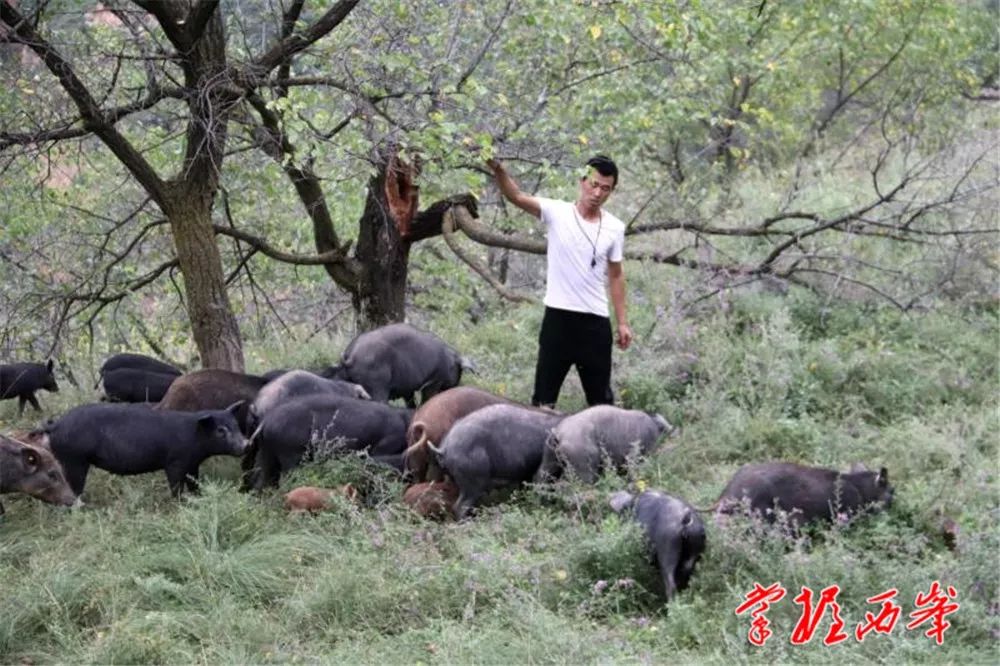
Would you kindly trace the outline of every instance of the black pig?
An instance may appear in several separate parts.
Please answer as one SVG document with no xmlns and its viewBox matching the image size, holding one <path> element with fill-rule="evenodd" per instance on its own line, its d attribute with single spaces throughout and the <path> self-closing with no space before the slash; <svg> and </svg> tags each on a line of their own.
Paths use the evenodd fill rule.
<svg viewBox="0 0 1000 666">
<path fill-rule="evenodd" d="M 50 359 L 47 363 L 18 363 L 7 365 L 0 365 L 0 401 L 17 397 L 19 401 L 18 415 L 23 415 L 25 404 L 30 402 L 36 411 L 41 411 L 40 405 L 35 397 L 34 393 L 42 389 L 52 392 L 58 392 L 59 388 L 53 375 L 54 361 Z"/>
<path fill-rule="evenodd" d="M 43 428 L 53 452 L 62 465 L 71 488 L 78 495 L 82 493 L 90 467 L 94 466 L 118 475 L 133 475 L 164 469 L 173 495 L 178 496 L 185 486 L 190 490 L 196 490 L 200 464 L 212 455 L 242 455 L 247 445 L 234 415 L 241 404 L 237 403 L 224 410 L 189 412 L 156 410 L 140 405 L 95 404 L 76 407 Z"/>
<path fill-rule="evenodd" d="M 170 374 L 136 368 L 121 367 L 103 372 L 101 380 L 107 401 L 139 403 L 144 402 L 157 403 L 161 401 L 174 381 L 179 375 Z"/>
<path fill-rule="evenodd" d="M 147 371 L 176 376 L 180 376 L 183 372 L 173 365 L 146 355 L 126 352 L 113 355 L 102 364 L 100 371 L 102 375 L 106 372 L 124 368 Z"/>
<path fill-rule="evenodd" d="M 459 499 L 454 506 L 455 519 L 462 520 L 483 496 L 493 488 L 531 480 L 542 461 L 546 438 L 551 430 L 563 419 L 564 415 L 507 404 L 494 404 L 477 410 L 457 421 L 444 437 L 439 447 L 428 444 L 438 463 L 460 489 Z"/>
<path fill-rule="evenodd" d="M 250 407 L 250 430 L 254 429 L 269 411 L 295 398 L 311 395 L 337 395 L 364 400 L 370 399 L 369 395 L 360 385 L 341 380 L 324 378 L 305 370 L 291 370 L 283 373 L 275 377 L 259 390 Z"/>
<path fill-rule="evenodd" d="M 236 413 L 236 417 L 241 431 L 247 435 L 251 434 L 250 423 L 251 419 L 249 408 L 260 389 L 268 383 L 268 379 L 259 376 L 240 373 L 219 369 L 202 369 L 185 374 L 175 380 L 155 408 L 160 410 L 196 411 L 221 409 L 236 402 L 241 404 Z M 252 447 L 248 447 L 241 463 L 243 474 L 242 490 L 248 489 L 256 452 Z"/>
<path fill-rule="evenodd" d="M 681 499 L 658 491 L 646 491 L 636 496 L 624 491 L 613 494 L 611 501 L 612 508 L 618 513 L 631 508 L 634 520 L 641 525 L 663 580 L 665 596 L 669 602 L 677 592 L 686 588 L 706 545 L 705 526 L 696 509 Z"/>
<path fill-rule="evenodd" d="M 254 437 L 254 446 L 256 450 L 257 473 L 251 485 L 258 490 L 267 485 L 277 485 L 281 474 L 299 465 L 305 455 L 331 445 L 343 451 L 367 451 L 372 458 L 390 465 L 401 471 L 402 453 L 406 447 L 406 432 L 413 410 L 392 407 L 382 403 L 327 394 L 300 397 L 277 406 L 266 415 Z"/>
<path fill-rule="evenodd" d="M 340 364 L 325 371 L 324 376 L 360 384 L 369 394 L 372 400 L 384 402 L 396 398 L 403 398 L 409 407 L 415 407 L 414 394 L 419 391 L 423 401 L 444 390 L 459 384 L 463 369 L 468 365 L 457 352 L 438 337 L 404 323 L 388 325 L 360 334 L 348 346 L 342 355 Z"/>
<path fill-rule="evenodd" d="M 585 483 L 595 483 L 606 460 L 621 469 L 631 457 L 648 454 L 672 427 L 663 416 L 635 410 L 627 410 L 611 405 L 596 405 L 567 417 L 554 429 L 547 441 L 541 465 L 535 479 L 538 483 L 557 476 L 566 468 L 570 469 Z"/>
<path fill-rule="evenodd" d="M 788 512 L 790 523 L 795 529 L 802 524 L 816 520 L 829 521 L 849 516 L 870 505 L 890 506 L 895 489 L 889 485 L 887 469 L 883 467 L 879 472 L 859 471 L 842 473 L 835 470 L 781 462 L 769 462 L 743 465 L 734 475 L 723 491 L 716 505 L 718 512 L 724 514 L 736 512 L 747 503 L 751 512 L 762 514 L 768 522 L 774 522 L 776 509 Z"/>
</svg>

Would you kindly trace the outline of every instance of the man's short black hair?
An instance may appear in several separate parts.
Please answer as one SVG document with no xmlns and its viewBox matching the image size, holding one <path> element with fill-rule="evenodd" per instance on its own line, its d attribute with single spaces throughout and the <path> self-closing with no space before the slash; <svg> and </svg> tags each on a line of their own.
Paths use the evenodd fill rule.
<svg viewBox="0 0 1000 666">
<path fill-rule="evenodd" d="M 613 186 L 617 186 L 619 172 L 617 166 L 613 160 L 607 156 L 602 154 L 597 154 L 592 157 L 586 162 L 586 166 L 594 168 L 599 173 L 604 176 L 609 176 L 614 178 Z"/>
</svg>

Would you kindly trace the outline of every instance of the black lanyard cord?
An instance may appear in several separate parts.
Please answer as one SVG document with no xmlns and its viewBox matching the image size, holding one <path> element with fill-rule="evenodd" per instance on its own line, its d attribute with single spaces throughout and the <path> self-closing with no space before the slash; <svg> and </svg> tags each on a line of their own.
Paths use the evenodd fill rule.
<svg viewBox="0 0 1000 666">
<path fill-rule="evenodd" d="M 603 212 L 599 213 L 598 229 L 594 241 L 590 240 L 589 236 L 584 229 L 577 212 L 576 204 L 574 202 L 573 209 L 574 218 L 579 229 L 592 248 L 592 253 L 591 268 L 595 268 L 597 264 L 596 257 L 596 248 L 599 241 L 599 238 L 603 221 Z"/>
</svg>

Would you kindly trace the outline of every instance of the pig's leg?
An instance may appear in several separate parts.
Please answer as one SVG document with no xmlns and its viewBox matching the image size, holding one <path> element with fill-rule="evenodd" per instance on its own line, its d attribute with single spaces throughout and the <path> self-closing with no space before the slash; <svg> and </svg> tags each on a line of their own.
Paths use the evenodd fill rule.
<svg viewBox="0 0 1000 666">
<path fill-rule="evenodd" d="M 675 578 L 675 573 L 678 563 L 680 553 L 679 544 L 675 544 L 671 540 L 661 539 L 661 542 L 655 545 L 657 562 L 664 585 L 665 596 L 669 602 L 677 592 L 677 586 Z"/>
<path fill-rule="evenodd" d="M 391 468 L 401 474 L 404 474 L 404 465 L 402 457 L 402 454 L 387 454 L 383 455 L 371 455 L 370 459 L 376 462 Z"/>
<path fill-rule="evenodd" d="M 245 451 L 241 459 L 241 481 L 240 492 L 246 492 L 255 487 L 256 476 L 260 473 L 257 464 L 257 453 L 259 446 L 255 439 Z"/>
<path fill-rule="evenodd" d="M 80 496 L 83 492 L 90 465 L 87 461 L 71 460 L 73 461 L 59 460 L 63 467 L 65 477 L 75 495 Z"/>
<path fill-rule="evenodd" d="M 253 490 L 258 491 L 262 491 L 266 486 L 277 487 L 279 483 L 281 470 L 277 458 L 268 450 L 263 447 L 259 447 L 257 452 L 256 463 L 257 472 L 254 478 Z"/>
<path fill-rule="evenodd" d="M 184 468 L 176 466 L 169 466 L 164 469 L 166 475 L 172 496 L 178 499 L 183 491 L 185 483 L 185 472 Z"/>
<path fill-rule="evenodd" d="M 434 385 L 428 386 L 421 390 L 421 404 L 425 403 L 431 398 L 441 392 L 440 386 L 436 382 Z"/>
<path fill-rule="evenodd" d="M 484 492 L 478 488 L 465 488 L 461 488 L 459 497 L 454 506 L 453 511 L 456 521 L 460 521 L 467 517 Z"/>
<path fill-rule="evenodd" d="M 196 493 L 199 492 L 199 467 L 195 466 L 186 473 L 184 480 L 187 490 L 192 493 Z"/>
<path fill-rule="evenodd" d="M 542 461 L 533 478 L 533 483 L 542 483 L 555 480 L 558 474 L 561 470 L 561 464 L 553 447 L 554 445 L 547 440 L 544 448 Z"/>
<path fill-rule="evenodd" d="M 596 448 L 585 448 L 575 447 L 564 452 L 564 462 L 566 467 L 570 468 L 575 476 L 584 483 L 591 484 L 596 483 L 599 473 L 601 464 L 600 453 Z"/>
<path fill-rule="evenodd" d="M 378 456 L 391 456 L 402 455 L 406 448 L 405 441 L 401 441 L 398 436 L 391 435 L 387 435 L 374 444 L 370 449 L 370 453 L 373 457 Z"/>
</svg>

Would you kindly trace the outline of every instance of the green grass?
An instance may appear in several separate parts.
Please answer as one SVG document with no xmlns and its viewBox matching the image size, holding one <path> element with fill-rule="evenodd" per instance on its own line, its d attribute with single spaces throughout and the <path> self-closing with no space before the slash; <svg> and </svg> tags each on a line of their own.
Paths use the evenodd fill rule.
<svg viewBox="0 0 1000 666">
<path fill-rule="evenodd" d="M 704 311 L 652 326 L 654 302 L 635 314 L 645 335 L 628 354 L 615 353 L 615 386 L 623 404 L 662 412 L 681 429 L 665 449 L 633 470 L 633 479 L 604 477 L 595 488 L 570 484 L 514 491 L 463 524 L 428 523 L 408 513 L 400 503 L 401 483 L 356 459 L 326 461 L 283 478 L 282 491 L 255 496 L 237 493 L 238 465 L 234 459 L 213 459 L 203 469 L 204 492 L 173 502 L 162 474 L 123 478 L 92 471 L 85 508 L 65 511 L 13 495 L 4 496 L 7 512 L 0 522 L 0 663 L 636 663 L 997 663 L 1000 631 L 998 494 L 997 313 L 949 308 L 910 316 L 863 305 L 821 303 L 807 296 L 736 296 L 727 312 Z M 897 499 L 889 512 L 795 539 L 744 522 L 708 523 L 709 546 L 690 587 L 667 608 L 636 528 L 611 514 L 606 497 L 631 482 L 681 495 L 699 507 L 711 505 L 731 474 L 744 462 L 775 459 L 845 468 L 855 461 L 889 468 Z M 895 586 L 905 615 L 934 579 L 957 587 L 960 605 L 940 647 L 901 620 L 894 633 L 824 648 L 825 619 L 808 647 L 788 643 L 800 609 L 791 600 L 803 584 L 816 591 L 836 583 L 848 633 L 870 609 L 864 599 Z M 426 323 L 479 364 L 481 374 L 466 381 L 526 401 L 530 393 L 538 315 L 535 308 L 506 306 L 478 325 L 428 319 Z M 344 501 L 318 516 L 285 515 L 280 492 L 300 484 L 333 485 L 355 483 L 366 497 L 359 506 Z M 746 642 L 750 618 L 733 613 L 754 583 L 781 582 L 789 594 L 768 612 L 775 634 L 763 649 Z M 300 346 L 259 343 L 247 357 L 262 368 L 333 361 L 342 335 Z M 67 388 L 59 394 L 40 394 L 48 416 L 93 398 L 92 391 Z M 31 426 L 39 416 L 16 417 L 16 402 L 0 402 L 0 429 Z M 568 410 L 584 405 L 578 382 L 571 377 L 559 405 Z M 960 525 L 957 551 L 947 550 L 940 528 L 946 516 Z"/>
</svg>

